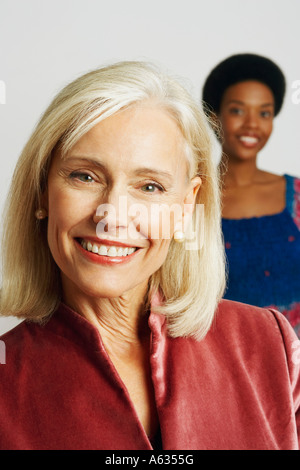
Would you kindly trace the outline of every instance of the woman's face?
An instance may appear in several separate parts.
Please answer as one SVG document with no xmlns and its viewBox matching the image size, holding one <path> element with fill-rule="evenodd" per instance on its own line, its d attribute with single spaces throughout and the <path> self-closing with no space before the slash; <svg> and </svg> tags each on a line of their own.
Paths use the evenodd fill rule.
<svg viewBox="0 0 300 470">
<path fill-rule="evenodd" d="M 159 269 L 166 257 L 175 226 L 182 218 L 185 204 L 193 204 L 201 179 L 187 180 L 187 166 L 182 135 L 174 120 L 165 112 L 154 107 L 128 109 L 108 118 L 96 125 L 78 141 L 72 149 L 62 158 L 59 151 L 54 155 L 50 169 L 45 204 L 48 211 L 48 243 L 54 259 L 61 271 L 63 288 L 70 296 L 79 292 L 92 297 L 117 297 L 134 288 L 145 289 L 150 276 Z M 172 206 L 181 209 L 172 216 Z"/>
<path fill-rule="evenodd" d="M 223 147 L 223 151 L 230 159 L 247 159 L 256 158 L 257 154 L 266 144 L 272 132 L 274 112 L 274 98 L 271 90 L 265 84 L 255 81 L 245 81 L 230 86 L 225 92 L 222 99 L 219 116 L 218 116 L 222 127 Z"/>
</svg>

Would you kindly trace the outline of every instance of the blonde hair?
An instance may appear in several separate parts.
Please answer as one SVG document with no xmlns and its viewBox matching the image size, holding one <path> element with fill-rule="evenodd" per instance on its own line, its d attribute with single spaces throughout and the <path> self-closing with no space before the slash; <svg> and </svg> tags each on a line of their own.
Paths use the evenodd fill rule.
<svg viewBox="0 0 300 470">
<path fill-rule="evenodd" d="M 161 73 L 152 65 L 141 62 L 123 62 L 89 72 L 66 86 L 55 98 L 41 118 L 20 157 L 15 170 L 4 216 L 3 251 L 3 278 L 0 302 L 1 315 L 11 315 L 40 322 L 45 321 L 56 309 L 61 299 L 60 273 L 52 257 L 47 241 L 47 222 L 35 219 L 35 212 L 40 206 L 41 198 L 47 184 L 48 171 L 54 149 L 59 145 L 63 153 L 68 151 L 81 137 L 100 121 L 128 107 L 149 102 L 169 112 L 180 128 L 187 145 L 191 176 L 199 175 L 202 180 L 201 189 L 198 193 L 196 204 L 204 205 L 205 215 L 204 221 L 197 205 L 193 215 L 193 231 L 204 231 L 204 243 L 195 250 L 186 250 L 185 246 L 172 241 L 165 262 L 158 271 L 153 274 L 149 282 L 150 295 L 159 290 L 164 300 L 158 311 L 166 315 L 169 335 L 173 337 L 192 335 L 201 339 L 210 328 L 218 302 L 222 296 L 225 284 L 224 253 L 221 233 L 218 177 L 212 157 L 211 140 L 207 122 L 202 110 L 179 82 Z"/>
</svg>

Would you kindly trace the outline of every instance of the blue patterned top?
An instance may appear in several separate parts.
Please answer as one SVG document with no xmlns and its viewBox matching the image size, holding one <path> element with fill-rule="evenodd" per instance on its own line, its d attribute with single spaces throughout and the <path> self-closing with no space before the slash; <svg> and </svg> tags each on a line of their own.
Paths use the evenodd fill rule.
<svg viewBox="0 0 300 470">
<path fill-rule="evenodd" d="M 284 314 L 300 338 L 300 179 L 285 174 L 286 184 L 286 208 L 278 214 L 259 217 L 239 219 L 223 219 L 222 223 L 228 267 L 228 286 L 224 298 L 234 300 L 262 307 L 273 307 L 280 311 Z"/>
</svg>

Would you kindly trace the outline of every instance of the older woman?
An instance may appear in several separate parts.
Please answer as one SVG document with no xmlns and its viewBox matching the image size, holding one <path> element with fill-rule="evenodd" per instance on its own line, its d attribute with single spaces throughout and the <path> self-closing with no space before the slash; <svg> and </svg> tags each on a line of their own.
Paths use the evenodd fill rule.
<svg viewBox="0 0 300 470">
<path fill-rule="evenodd" d="M 142 62 L 121 63 L 89 73 L 67 86 L 54 100 L 42 118 L 25 148 L 14 174 L 5 222 L 1 314 L 20 316 L 26 320 L 2 337 L 6 347 L 7 363 L 0 368 L 0 449 L 298 449 L 297 418 L 300 396 L 298 343 L 291 327 L 281 314 L 227 301 L 220 302 L 224 288 L 224 264 L 221 237 L 217 178 L 211 158 L 210 139 L 202 113 L 181 85 Z"/>
<path fill-rule="evenodd" d="M 272 134 L 274 117 L 278 116 L 283 103 L 285 91 L 285 78 L 280 68 L 270 59 L 254 54 L 238 54 L 229 57 L 217 65 L 207 77 L 203 90 L 203 98 L 209 111 L 221 126 L 222 156 L 220 164 L 223 187 L 222 198 L 223 214 L 223 230 L 229 267 L 228 288 L 225 294 L 225 298 L 252 304 L 262 307 L 272 307 L 282 312 L 290 322 L 300 338 L 300 179 L 287 174 L 279 175 L 261 170 L 258 165 L 259 152 L 264 148 Z"/>
</svg>

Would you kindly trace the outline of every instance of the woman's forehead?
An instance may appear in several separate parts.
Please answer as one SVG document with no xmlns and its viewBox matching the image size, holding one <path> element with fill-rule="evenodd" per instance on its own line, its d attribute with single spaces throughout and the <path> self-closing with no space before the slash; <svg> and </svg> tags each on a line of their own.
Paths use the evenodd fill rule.
<svg viewBox="0 0 300 470">
<path fill-rule="evenodd" d="M 246 102 L 252 103 L 251 102 L 266 105 L 274 106 L 274 96 L 272 90 L 265 84 L 261 82 L 253 80 L 248 80 L 236 83 L 228 87 L 223 94 L 222 103 L 227 103 L 234 100 Z"/>
<path fill-rule="evenodd" d="M 163 172 L 165 166 L 172 168 L 177 168 L 180 162 L 185 163 L 185 158 L 186 143 L 176 122 L 167 112 L 156 107 L 142 107 L 137 108 L 131 108 L 111 116 L 98 123 L 82 136 L 66 154 L 63 160 L 77 159 L 85 159 L 97 161 L 102 165 L 107 164 L 131 165 L 140 168 L 151 168 Z"/>
</svg>

